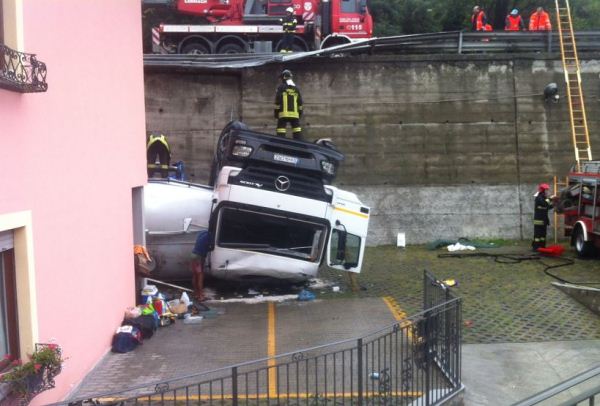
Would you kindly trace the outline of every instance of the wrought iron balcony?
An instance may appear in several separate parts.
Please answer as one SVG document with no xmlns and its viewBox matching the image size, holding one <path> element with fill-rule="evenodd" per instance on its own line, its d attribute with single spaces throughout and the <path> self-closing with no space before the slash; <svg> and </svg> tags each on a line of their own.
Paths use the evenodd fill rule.
<svg viewBox="0 0 600 406">
<path fill-rule="evenodd" d="M 4 45 L 0 44 L 0 88 L 6 89 L 22 93 L 45 92 L 48 86 L 46 82 L 46 78 L 47 72 L 45 63 L 38 61 L 35 55 L 16 51 Z"/>
</svg>

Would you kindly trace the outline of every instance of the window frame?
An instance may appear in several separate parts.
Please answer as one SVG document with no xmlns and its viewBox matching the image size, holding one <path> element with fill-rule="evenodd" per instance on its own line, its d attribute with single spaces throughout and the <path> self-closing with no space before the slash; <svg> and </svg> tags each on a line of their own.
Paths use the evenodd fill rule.
<svg viewBox="0 0 600 406">
<path fill-rule="evenodd" d="M 2 279 L 2 290 L 0 298 L 5 302 L 0 307 L 0 322 L 4 323 L 7 337 L 8 347 L 8 354 L 11 360 L 20 358 L 19 330 L 18 319 L 17 296 L 15 257 L 14 249 L 0 251 L 0 276 Z M 10 367 L 10 360 L 1 359 L 0 362 L 0 372 Z"/>
</svg>

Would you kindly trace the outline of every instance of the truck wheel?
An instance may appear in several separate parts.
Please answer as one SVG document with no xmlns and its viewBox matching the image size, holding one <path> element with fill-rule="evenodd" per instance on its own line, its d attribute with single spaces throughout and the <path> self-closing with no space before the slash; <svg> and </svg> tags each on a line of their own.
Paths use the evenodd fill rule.
<svg viewBox="0 0 600 406">
<path fill-rule="evenodd" d="M 208 48 L 203 44 L 197 42 L 193 42 L 184 46 L 181 51 L 182 54 L 210 54 L 210 52 Z"/>
<path fill-rule="evenodd" d="M 237 54 L 244 53 L 244 50 L 242 46 L 238 44 L 234 43 L 228 43 L 230 44 L 226 44 L 219 48 L 219 54 Z"/>
<path fill-rule="evenodd" d="M 591 241 L 585 241 L 583 229 L 581 227 L 577 227 L 574 236 L 573 235 L 575 249 L 579 257 L 587 257 L 591 255 L 593 251 L 593 246 Z"/>
</svg>

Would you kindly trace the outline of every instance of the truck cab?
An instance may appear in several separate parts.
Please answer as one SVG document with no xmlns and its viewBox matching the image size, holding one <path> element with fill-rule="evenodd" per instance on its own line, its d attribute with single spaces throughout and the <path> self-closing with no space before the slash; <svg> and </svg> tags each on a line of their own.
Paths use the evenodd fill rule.
<svg viewBox="0 0 600 406">
<path fill-rule="evenodd" d="M 581 163 L 580 169 L 572 168 L 569 174 L 567 187 L 560 192 L 559 201 L 557 207 L 557 212 L 561 213 L 564 217 L 565 235 L 571 237 L 571 243 L 579 256 L 584 257 L 592 255 L 600 246 L 600 161 L 590 161 Z"/>
<path fill-rule="evenodd" d="M 338 270 L 360 273 L 366 241 L 370 211 L 355 194 L 330 185 L 344 156 L 333 147 L 293 140 L 252 131 L 241 123 L 234 122 L 227 125 L 219 138 L 213 164 L 213 178 L 209 187 L 168 180 L 154 180 L 148 186 L 146 193 L 147 244 L 151 255 L 158 256 L 156 273 L 165 278 L 189 276 L 188 268 L 181 265 L 189 258 L 196 235 L 201 229 L 209 229 L 212 237 L 207 274 L 224 280 L 273 279 L 300 282 L 315 277 L 320 266 L 324 264 Z M 177 249 L 170 241 L 179 241 Z M 170 217 L 171 230 L 165 223 Z M 178 198 L 168 198 L 177 192 Z M 183 205 L 183 199 L 192 201 Z M 185 248 L 180 248 L 185 241 Z"/>
</svg>

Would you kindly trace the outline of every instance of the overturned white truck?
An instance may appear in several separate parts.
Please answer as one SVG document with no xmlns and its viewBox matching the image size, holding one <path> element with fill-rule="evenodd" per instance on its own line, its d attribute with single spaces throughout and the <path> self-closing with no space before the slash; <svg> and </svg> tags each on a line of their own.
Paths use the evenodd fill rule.
<svg viewBox="0 0 600 406">
<path fill-rule="evenodd" d="M 329 185 L 334 178 L 343 155 L 328 143 L 318 144 L 293 140 L 252 131 L 239 121 L 228 124 L 220 135 L 211 173 L 211 187 L 171 180 L 151 179 L 144 192 L 145 208 L 146 242 L 149 251 L 156 261 L 155 276 L 165 279 L 190 279 L 189 259 L 198 231 L 209 228 L 212 238 L 206 273 L 219 279 L 240 280 L 275 278 L 299 283 L 315 276 L 322 262 L 333 268 L 358 273 L 361 269 L 367 234 L 370 209 L 361 203 L 356 195 Z"/>
</svg>

